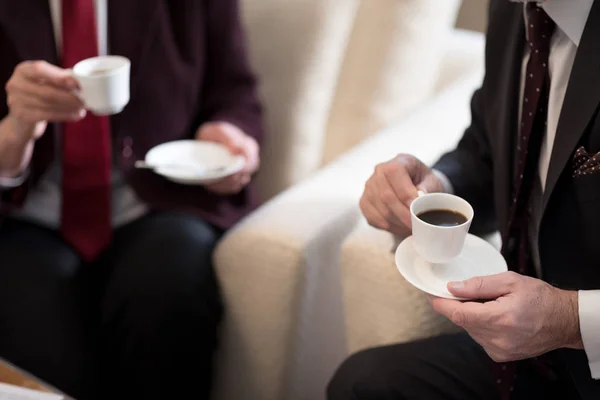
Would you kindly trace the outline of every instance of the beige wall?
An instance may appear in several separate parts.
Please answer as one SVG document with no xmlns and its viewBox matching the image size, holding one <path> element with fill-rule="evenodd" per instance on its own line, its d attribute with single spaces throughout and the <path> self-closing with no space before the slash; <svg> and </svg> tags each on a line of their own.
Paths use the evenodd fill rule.
<svg viewBox="0 0 600 400">
<path fill-rule="evenodd" d="M 484 31 L 487 23 L 487 10 L 488 0 L 464 0 L 457 21 L 457 27 L 465 29 L 480 31 Z"/>
</svg>

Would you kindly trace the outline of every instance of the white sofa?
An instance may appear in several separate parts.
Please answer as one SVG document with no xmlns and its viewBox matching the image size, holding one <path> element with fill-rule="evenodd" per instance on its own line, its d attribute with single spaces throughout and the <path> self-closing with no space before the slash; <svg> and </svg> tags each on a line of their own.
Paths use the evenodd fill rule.
<svg viewBox="0 0 600 400">
<path fill-rule="evenodd" d="M 323 0 L 241 0 L 249 40 L 251 60 L 260 77 L 262 99 L 266 105 L 267 138 L 262 151 L 263 166 L 257 178 L 262 198 L 267 199 L 309 175 L 371 134 L 406 116 L 435 93 L 444 52 L 445 38 L 453 27 L 461 0 Z"/>
<path fill-rule="evenodd" d="M 456 143 L 469 121 L 469 98 L 483 76 L 483 35 L 450 29 L 458 3 L 435 10 L 438 0 L 368 0 L 361 1 L 319 0 L 326 8 L 341 4 L 354 7 L 340 14 L 345 18 L 351 15 L 351 22 L 336 21 L 324 34 L 347 50 L 333 53 L 322 49 L 319 56 L 301 67 L 289 60 L 277 60 L 276 65 L 263 65 L 269 47 L 252 36 L 252 19 L 260 15 L 258 1 L 247 2 L 258 8 L 245 11 L 253 16 L 249 24 L 255 62 L 263 78 L 264 97 L 268 110 L 268 130 L 274 139 L 266 144 L 261 182 L 264 198 L 270 198 L 284 187 L 293 186 L 277 195 L 228 233 L 216 251 L 215 264 L 222 286 L 227 310 L 218 357 L 215 398 L 219 400 L 251 399 L 256 400 L 323 400 L 326 383 L 339 363 L 349 354 L 350 347 L 340 260 L 342 246 L 360 220 L 358 202 L 364 183 L 377 163 L 390 158 L 399 152 L 412 152 L 429 163 Z M 382 14 L 372 9 L 356 14 L 367 1 L 377 2 L 396 11 L 396 23 L 409 11 L 407 35 L 417 41 L 416 47 L 396 41 L 381 50 L 388 56 L 360 58 L 359 54 L 366 44 L 360 42 L 372 32 L 374 41 L 384 41 L 398 34 L 396 25 L 381 23 L 388 28 L 369 30 L 367 20 L 376 24 Z M 322 62 L 328 77 L 301 79 L 302 84 L 316 85 L 316 93 L 306 89 L 290 96 L 290 102 L 276 101 L 288 91 L 282 70 L 312 69 Z M 379 79 L 368 76 L 371 85 L 358 81 L 369 68 L 358 68 L 357 64 L 371 60 Z M 422 31 L 432 25 L 437 35 L 425 42 L 412 22 Z M 423 48 L 425 62 L 421 63 L 419 49 L 434 41 L 432 55 Z M 394 68 L 398 68 L 410 82 L 395 81 Z M 346 144 L 339 138 L 347 129 L 349 138 Z M 397 116 L 392 113 L 394 102 L 401 110 Z M 398 3 L 407 6 L 404 11 L 396 9 Z M 409 55 L 398 53 L 400 44 Z M 345 150 L 372 135 L 350 151 Z M 354 32 L 362 23 L 361 36 Z M 361 93 L 365 93 L 364 103 L 359 102 Z M 291 20 L 277 23 L 295 25 Z M 335 160 L 319 170 L 330 158 Z M 274 68 L 273 76 L 268 74 L 268 68 Z M 432 331 L 440 325 L 434 321 Z M 324 84 L 334 78 L 335 84 Z"/>
<path fill-rule="evenodd" d="M 359 219 L 358 200 L 364 184 L 375 164 L 392 157 L 399 152 L 412 152 L 427 162 L 433 162 L 438 155 L 455 144 L 469 121 L 469 97 L 481 80 L 482 37 L 456 31 L 451 39 L 448 64 L 465 71 L 415 114 L 371 139 L 343 156 L 320 172 L 274 198 L 244 221 L 225 238 L 216 252 L 216 267 L 223 286 L 227 312 L 219 361 L 220 374 L 216 392 L 219 399 L 321 399 L 327 379 L 349 351 L 366 343 L 372 345 L 379 344 L 379 338 L 364 340 L 356 338 L 355 321 L 345 321 L 344 301 L 352 307 L 360 298 L 349 300 L 343 296 L 339 266 L 340 247 Z M 405 322 L 411 325 L 392 338 L 399 341 L 404 331 L 413 331 L 413 335 L 434 333 L 448 326 L 436 319 L 431 319 L 424 332 L 419 325 L 422 317 Z M 391 245 L 385 244 L 382 251 L 390 251 Z M 358 318 L 358 325 L 368 321 Z M 353 257 L 347 251 L 343 257 Z"/>
</svg>

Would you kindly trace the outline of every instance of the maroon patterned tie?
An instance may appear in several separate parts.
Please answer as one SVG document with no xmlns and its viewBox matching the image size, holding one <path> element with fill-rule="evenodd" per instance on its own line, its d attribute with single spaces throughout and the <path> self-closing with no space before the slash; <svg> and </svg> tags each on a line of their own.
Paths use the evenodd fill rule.
<svg viewBox="0 0 600 400">
<path fill-rule="evenodd" d="M 509 269 L 524 275 L 533 275 L 535 271 L 531 267 L 528 234 L 530 219 L 530 197 L 534 180 L 537 175 L 537 168 L 542 142 L 546 129 L 547 114 L 550 83 L 548 68 L 550 47 L 550 41 L 555 27 L 554 23 L 542 8 L 532 2 L 525 5 L 527 38 L 530 54 L 523 83 L 524 87 L 521 118 L 518 137 L 514 147 L 517 155 L 509 223 L 503 238 L 502 253 L 507 261 Z M 508 364 L 496 364 L 497 380 L 501 394 L 501 400 L 510 399 L 516 378 L 517 362 Z"/>
<path fill-rule="evenodd" d="M 89 113 L 82 121 L 63 123 L 63 166 L 62 189 L 63 198 L 61 231 L 66 241 L 78 251 L 84 260 L 91 261 L 103 250 L 107 247 L 111 239 L 112 231 L 110 223 L 110 181 L 111 165 L 110 128 L 108 118 L 96 116 Z M 98 55 L 94 4 L 94 0 L 62 0 L 63 51 L 62 66 L 71 69 L 76 62 Z"/>
</svg>

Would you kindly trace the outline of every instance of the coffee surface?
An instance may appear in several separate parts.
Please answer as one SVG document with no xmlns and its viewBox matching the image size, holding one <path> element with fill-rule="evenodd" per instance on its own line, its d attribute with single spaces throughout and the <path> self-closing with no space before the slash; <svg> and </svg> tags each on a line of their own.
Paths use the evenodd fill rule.
<svg viewBox="0 0 600 400">
<path fill-rule="evenodd" d="M 430 210 L 417 214 L 417 217 L 423 221 L 432 225 L 447 227 L 455 226 L 460 225 L 467 222 L 467 217 L 457 211 L 444 209 L 433 209 L 435 210 Z"/>
</svg>

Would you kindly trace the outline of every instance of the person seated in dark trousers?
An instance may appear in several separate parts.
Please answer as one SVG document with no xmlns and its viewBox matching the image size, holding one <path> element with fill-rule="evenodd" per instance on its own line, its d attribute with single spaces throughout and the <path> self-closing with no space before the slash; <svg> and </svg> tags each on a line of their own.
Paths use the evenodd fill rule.
<svg viewBox="0 0 600 400">
<path fill-rule="evenodd" d="M 218 282 L 210 259 L 221 234 L 257 205 L 249 181 L 259 165 L 259 144 L 262 136 L 261 107 L 257 98 L 255 78 L 248 65 L 237 0 L 38 0 L 0 2 L 0 79 L 3 89 L 0 98 L 0 319 L 0 356 L 28 371 L 78 399 L 147 399 L 208 398 L 211 389 L 213 353 L 218 343 L 218 324 L 223 313 Z M 243 171 L 204 187 L 178 185 L 148 171 L 133 167 L 152 147 L 172 140 L 195 139 L 222 143 L 235 153 L 247 160 Z M 126 56 L 131 62 L 131 100 L 121 114 L 101 118 L 86 111 L 75 93 L 78 84 L 68 69 L 80 60 L 106 54 Z"/>
<path fill-rule="evenodd" d="M 502 235 L 502 251 L 510 272 L 448 284 L 448 290 L 457 297 L 474 300 L 462 302 L 430 296 L 433 309 L 463 328 L 464 332 L 359 352 L 344 362 L 330 382 L 327 393 L 329 400 L 392 400 L 425 399 L 429 400 L 510 399 L 600 399 L 600 118 L 597 113 L 600 105 L 600 1 L 552 0 L 526 3 L 504 0 L 490 0 L 486 55 L 486 73 L 482 86 L 472 97 L 472 122 L 455 150 L 445 155 L 431 169 L 411 155 L 401 155 L 379 166 L 367 183 L 360 206 L 370 224 L 404 237 L 411 232 L 409 205 L 417 196 L 417 191 L 454 193 L 472 204 L 476 213 L 470 230 L 477 235 L 499 230 Z"/>
</svg>

